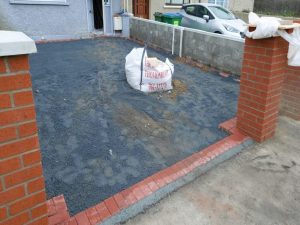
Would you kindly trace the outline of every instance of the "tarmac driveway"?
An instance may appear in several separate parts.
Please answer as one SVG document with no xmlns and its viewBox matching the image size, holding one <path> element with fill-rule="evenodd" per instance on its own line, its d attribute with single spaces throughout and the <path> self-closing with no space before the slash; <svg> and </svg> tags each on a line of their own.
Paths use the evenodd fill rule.
<svg viewBox="0 0 300 225">
<path fill-rule="evenodd" d="M 124 65 L 126 55 L 135 47 L 141 47 L 138 43 L 119 38 L 100 38 L 102 39 L 42 44 L 38 45 L 38 53 L 31 56 L 30 60 L 33 85 L 35 96 L 43 165 L 48 199 L 64 193 L 71 215 L 96 204 L 128 187 L 227 136 L 228 135 L 217 128 L 219 124 L 235 116 L 239 85 L 232 77 L 224 78 L 215 73 L 209 73 L 177 61 L 173 57 L 162 52 L 149 49 L 148 56 L 163 59 L 168 56 L 175 65 L 174 82 L 174 91 L 156 94 L 145 94 L 130 88 L 126 81 Z"/>
</svg>

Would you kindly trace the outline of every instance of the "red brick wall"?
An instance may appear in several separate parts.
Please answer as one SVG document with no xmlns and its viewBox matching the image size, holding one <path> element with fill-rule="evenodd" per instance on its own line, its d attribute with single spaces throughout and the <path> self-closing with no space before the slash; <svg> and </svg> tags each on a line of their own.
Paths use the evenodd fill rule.
<svg viewBox="0 0 300 225">
<path fill-rule="evenodd" d="M 41 225 L 48 224 L 45 188 L 44 180 L 42 172 L 42 168 L 35 111 L 29 71 L 28 55 L 23 55 L 19 56 L 0 57 L 0 183 L 0 225 L 34 225 Z"/>
<path fill-rule="evenodd" d="M 292 118 L 296 120 L 300 120 L 300 67 L 287 67 L 286 73 L 286 77 L 284 82 L 282 94 L 281 110 L 281 114 Z M 293 21 L 296 23 L 300 23 L 300 21 Z"/>
<path fill-rule="evenodd" d="M 246 38 L 244 58 L 241 78 L 239 102 L 238 102 L 237 125 L 238 129 L 255 140 L 261 142 L 273 136 L 275 132 L 278 114 L 282 88 L 287 60 L 288 43 L 279 37 L 256 40 Z"/>
<path fill-rule="evenodd" d="M 300 67 L 287 67 L 286 72 L 286 76 L 283 87 L 282 95 L 281 110 L 281 114 L 292 118 L 296 120 L 300 120 Z"/>
</svg>

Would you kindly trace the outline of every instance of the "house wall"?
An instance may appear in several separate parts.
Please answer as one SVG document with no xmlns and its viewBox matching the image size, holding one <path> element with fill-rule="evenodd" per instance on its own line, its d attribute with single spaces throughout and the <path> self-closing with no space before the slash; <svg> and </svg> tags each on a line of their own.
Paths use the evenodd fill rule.
<svg viewBox="0 0 300 225">
<path fill-rule="evenodd" d="M 123 0 L 122 1 L 122 6 L 125 10 L 126 8 L 127 10 L 129 13 L 133 13 L 133 0 L 128 0 L 128 6 L 128 10 L 127 8 L 127 4 L 126 3 L 127 0 L 126 0 L 125 1 L 124 3 L 124 0 Z"/>
<path fill-rule="evenodd" d="M 166 6 L 164 0 L 152 0 L 150 3 L 150 19 L 154 19 L 153 13 L 154 14 L 156 12 L 166 13 L 167 12 L 177 12 L 179 11 L 181 7 L 179 6 Z"/>
<path fill-rule="evenodd" d="M 241 0 L 243 1 L 237 0 L 230 0 L 229 3 L 229 8 L 230 10 L 239 12 L 246 11 L 253 11 L 254 5 L 254 0 Z"/>
<path fill-rule="evenodd" d="M 242 12 L 244 10 L 253 11 L 254 5 L 254 1 L 256 0 L 229 0 L 229 7 L 228 5 L 229 10 L 233 11 Z M 209 1 L 207 0 L 201 0 L 202 3 L 206 3 Z"/>
<path fill-rule="evenodd" d="M 165 4 L 165 0 L 151 0 L 150 3 L 150 19 L 154 19 L 153 13 L 154 14 L 156 12 L 166 13 L 169 12 L 176 12 L 180 11 L 181 7 L 182 6 L 175 6 L 167 5 Z M 199 0 L 191 0 L 191 3 L 199 3 Z"/>
<path fill-rule="evenodd" d="M 178 12 L 181 8 L 181 6 L 171 6 L 165 5 L 165 1 L 163 0 L 149 0 L 150 7 L 149 12 L 149 18 L 152 20 L 154 20 L 154 18 L 153 14 L 156 12 L 166 13 L 169 12 Z M 133 0 L 128 0 L 129 10 L 127 10 L 131 13 L 133 13 Z M 199 0 L 191 0 L 191 2 L 199 2 Z"/>
<path fill-rule="evenodd" d="M 88 33 L 86 0 L 70 0 L 68 6 L 60 5 L 30 5 L 10 4 L 8 0 L 2 0 L 0 3 L 0 29 L 22 31 L 32 37 L 40 36 L 68 38 L 70 36 L 81 36 Z"/>
</svg>

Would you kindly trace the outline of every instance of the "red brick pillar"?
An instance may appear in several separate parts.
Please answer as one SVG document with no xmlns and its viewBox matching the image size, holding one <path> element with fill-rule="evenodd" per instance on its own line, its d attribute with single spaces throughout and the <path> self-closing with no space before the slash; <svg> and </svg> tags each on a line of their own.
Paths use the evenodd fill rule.
<svg viewBox="0 0 300 225">
<path fill-rule="evenodd" d="M 244 58 L 241 79 L 239 101 L 238 103 L 237 126 L 240 131 L 248 135 L 258 142 L 261 142 L 273 136 L 275 132 L 281 95 L 282 85 L 287 64 L 287 59 L 288 43 L 280 37 L 272 38 L 255 40 L 247 38 L 246 37 L 245 46 Z"/>
<path fill-rule="evenodd" d="M 300 120 L 300 67 L 287 67 L 286 72 L 286 77 L 283 86 L 282 96 L 281 109 L 281 114 L 292 118 L 296 120 Z"/>
<path fill-rule="evenodd" d="M 48 225 L 45 187 L 42 168 L 35 109 L 31 85 L 31 79 L 29 71 L 28 55 L 6 56 L 1 55 L 0 58 L 0 225 Z M 15 52 L 26 52 L 23 45 Z M 0 47 L 2 46 L 0 37 Z M 34 43 L 31 44 L 35 47 Z"/>
</svg>

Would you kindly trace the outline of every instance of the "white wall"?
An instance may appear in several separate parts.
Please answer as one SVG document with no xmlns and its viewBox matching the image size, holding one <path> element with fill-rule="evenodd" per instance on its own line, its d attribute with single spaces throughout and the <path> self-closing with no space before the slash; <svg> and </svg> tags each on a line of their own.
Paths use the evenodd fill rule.
<svg viewBox="0 0 300 225">
<path fill-rule="evenodd" d="M 69 5 L 33 5 L 11 4 L 9 0 L 0 0 L 0 29 L 4 30 L 21 31 L 31 37 L 43 37 L 41 36 L 50 37 L 67 38 L 77 36 L 81 36 L 88 33 L 86 2 L 85 0 L 73 0 L 69 1 Z"/>
</svg>

